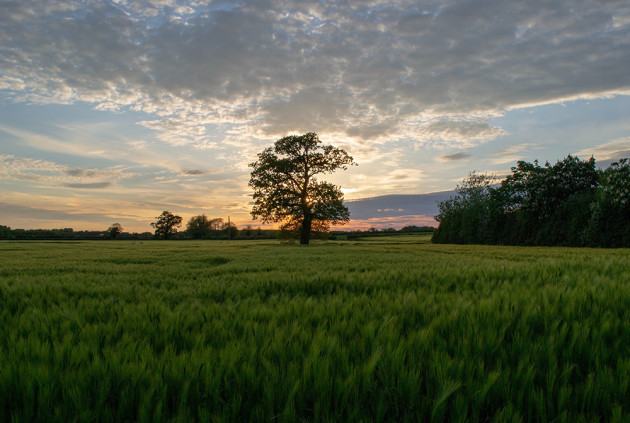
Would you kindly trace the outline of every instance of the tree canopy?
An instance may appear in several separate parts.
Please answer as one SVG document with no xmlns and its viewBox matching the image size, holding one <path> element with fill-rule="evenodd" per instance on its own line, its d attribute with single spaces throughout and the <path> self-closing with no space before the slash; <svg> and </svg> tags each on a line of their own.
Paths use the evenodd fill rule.
<svg viewBox="0 0 630 423">
<path fill-rule="evenodd" d="M 114 239 L 118 238 L 119 235 L 123 233 L 124 229 L 121 224 L 117 223 L 113 223 L 107 230 L 106 233 L 110 238 Z"/>
<path fill-rule="evenodd" d="M 512 173 L 498 184 L 491 176 L 473 173 L 456 189 L 456 195 L 438 204 L 439 212 L 436 218 L 440 224 L 433 236 L 433 241 L 440 243 L 486 243 L 495 244 L 630 247 L 630 164 L 626 158 L 604 170 L 597 170 L 593 158 L 583 161 L 570 155 L 553 165 L 547 163 L 541 167 L 537 161 L 531 163 L 520 161 L 512 169 Z"/>
<path fill-rule="evenodd" d="M 182 217 L 175 215 L 168 211 L 163 211 L 160 216 L 156 217 L 157 221 L 150 224 L 155 230 L 155 237 L 163 239 L 167 239 L 177 232 L 177 227 L 181 226 L 182 222 Z"/>
<path fill-rule="evenodd" d="M 11 228 L 7 226 L 1 225 L 0 226 L 0 239 L 7 239 L 10 237 L 11 233 Z"/>
<path fill-rule="evenodd" d="M 189 220 L 186 226 L 186 231 L 188 235 L 195 239 L 201 239 L 210 237 L 213 233 L 218 231 L 222 228 L 223 220 L 222 218 L 208 218 L 205 214 L 201 214 L 203 215 L 194 216 Z"/>
<path fill-rule="evenodd" d="M 258 154 L 258 160 L 250 165 L 253 169 L 249 184 L 254 190 L 254 204 L 251 214 L 254 219 L 259 218 L 266 223 L 282 223 L 282 229 L 299 234 L 301 244 L 308 244 L 312 231 L 327 231 L 331 225 L 347 223 L 350 215 L 348 209 L 343 203 L 343 194 L 338 186 L 317 179 L 317 175 L 331 173 L 338 169 L 347 169 L 348 165 L 354 164 L 353 158 L 344 150 L 330 145 L 323 145 L 315 132 L 302 135 L 293 135 L 278 139 L 273 147 L 266 148 L 263 152 Z"/>
</svg>

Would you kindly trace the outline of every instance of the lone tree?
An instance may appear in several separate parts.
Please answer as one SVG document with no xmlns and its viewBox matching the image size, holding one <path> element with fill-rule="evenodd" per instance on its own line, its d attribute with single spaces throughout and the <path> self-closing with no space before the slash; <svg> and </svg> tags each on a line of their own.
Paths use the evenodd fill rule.
<svg viewBox="0 0 630 423">
<path fill-rule="evenodd" d="M 150 224 L 155 230 L 155 236 L 158 238 L 167 239 L 173 234 L 177 232 L 176 227 L 180 227 L 183 219 L 179 216 L 174 215 L 168 211 L 163 211 L 159 217 L 156 217 L 157 221 Z"/>
<path fill-rule="evenodd" d="M 107 229 L 106 233 L 110 238 L 115 239 L 121 234 L 122 234 L 124 230 L 122 226 L 118 223 L 114 223 Z"/>
<path fill-rule="evenodd" d="M 276 141 L 274 147 L 269 147 L 258 155 L 258 160 L 249 166 L 253 168 L 249 184 L 254 190 L 253 197 L 255 201 L 251 214 L 254 219 L 259 218 L 265 223 L 282 222 L 282 230 L 292 230 L 299 234 L 301 244 L 309 244 L 311 230 L 327 231 L 331 225 L 347 223 L 350 215 L 347 207 L 343 205 L 343 194 L 338 186 L 317 180 L 315 175 L 331 173 L 338 169 L 347 169 L 348 165 L 355 164 L 352 157 L 343 150 L 329 145 L 323 146 L 316 133 L 308 133 L 300 136 L 287 136 Z"/>
</svg>

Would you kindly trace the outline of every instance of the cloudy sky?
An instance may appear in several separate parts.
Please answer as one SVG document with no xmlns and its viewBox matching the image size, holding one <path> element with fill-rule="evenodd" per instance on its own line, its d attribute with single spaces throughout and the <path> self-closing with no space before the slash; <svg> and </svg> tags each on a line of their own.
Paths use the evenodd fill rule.
<svg viewBox="0 0 630 423">
<path fill-rule="evenodd" d="M 265 147 L 284 135 L 317 132 L 323 141 L 345 148 L 360 165 L 328 178 L 343 187 L 347 199 L 430 193 L 451 189 L 472 170 L 505 175 L 518 160 L 555 162 L 570 153 L 602 162 L 630 154 L 630 3 L 626 0 L 561 0 L 551 1 L 461 0 L 319 1 L 279 0 L 225 1 L 131 0 L 94 1 L 18 0 L 0 2 L 0 223 L 15 228 L 48 228 L 103 229 L 117 221 L 130 231 L 148 231 L 155 216 L 167 209 L 185 218 L 204 213 L 212 217 L 229 217 L 241 226 L 250 222 L 251 195 L 248 166 Z M 393 204 L 401 219 L 388 215 L 386 227 L 432 220 Z M 379 225 L 378 216 L 362 215 L 352 223 Z"/>
</svg>

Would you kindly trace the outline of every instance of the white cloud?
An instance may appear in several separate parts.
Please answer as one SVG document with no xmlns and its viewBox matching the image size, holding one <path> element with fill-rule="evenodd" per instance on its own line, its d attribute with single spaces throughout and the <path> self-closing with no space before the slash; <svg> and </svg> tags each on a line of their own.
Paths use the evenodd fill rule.
<svg viewBox="0 0 630 423">
<path fill-rule="evenodd" d="M 350 176 L 349 181 L 344 188 L 347 194 L 346 199 L 364 198 L 370 196 L 387 194 L 392 192 L 411 193 L 415 191 L 424 177 L 423 171 L 415 168 L 408 168 L 388 169 L 386 168 L 375 174 L 371 174 L 367 175 L 362 173 Z"/>
<path fill-rule="evenodd" d="M 503 129 L 489 125 L 488 120 L 460 118 L 461 119 L 438 119 L 420 127 L 420 132 L 425 140 L 424 143 L 429 144 L 436 144 L 444 148 L 455 146 L 464 147 L 470 147 L 496 138 L 507 133 Z"/>
<path fill-rule="evenodd" d="M 540 145 L 536 143 L 522 143 L 520 144 L 511 146 L 501 150 L 495 152 L 490 154 L 491 158 L 491 162 L 495 164 L 504 164 L 514 162 L 523 159 L 524 154 L 523 153 L 531 149 L 536 148 Z"/>
<path fill-rule="evenodd" d="M 599 161 L 606 161 L 629 157 L 630 157 L 630 137 L 623 137 L 625 138 L 616 139 L 593 148 L 589 148 L 578 151 L 575 155 L 582 158 L 593 156 Z"/>
<path fill-rule="evenodd" d="M 66 166 L 50 161 L 15 157 L 11 155 L 0 155 L 0 180 L 19 181 L 29 181 L 52 186 L 63 186 L 71 188 L 106 188 L 118 181 L 132 177 L 132 173 L 127 172 L 119 167 L 113 167 L 102 169 L 86 169 Z"/>
</svg>

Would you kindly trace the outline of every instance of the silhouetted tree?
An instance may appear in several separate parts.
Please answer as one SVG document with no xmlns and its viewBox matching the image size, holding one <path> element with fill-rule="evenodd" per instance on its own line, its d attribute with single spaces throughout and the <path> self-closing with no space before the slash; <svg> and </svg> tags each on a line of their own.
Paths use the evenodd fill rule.
<svg viewBox="0 0 630 423">
<path fill-rule="evenodd" d="M 316 133 L 309 133 L 299 136 L 287 136 L 276 141 L 274 147 L 269 147 L 258 155 L 258 160 L 250 165 L 253 169 L 249 184 L 254 190 L 255 203 L 251 213 L 254 219 L 261 218 L 263 222 L 282 222 L 282 229 L 299 235 L 301 244 L 308 244 L 312 231 L 327 231 L 331 225 L 346 223 L 349 219 L 349 211 L 343 204 L 343 194 L 338 186 L 317 180 L 315 175 L 331 173 L 338 169 L 346 169 L 348 165 L 354 164 L 353 159 L 342 149 L 329 145 L 323 146 Z"/>
<path fill-rule="evenodd" d="M 239 232 L 237 226 L 232 222 L 228 222 L 230 223 L 224 223 L 222 227 L 222 231 L 224 235 L 231 239 L 235 239 Z"/>
<path fill-rule="evenodd" d="M 0 239 L 7 239 L 10 237 L 11 233 L 11 228 L 7 226 L 1 225 L 0 226 Z"/>
<path fill-rule="evenodd" d="M 168 211 L 163 211 L 160 216 L 156 217 L 157 221 L 150 224 L 155 230 L 155 235 L 157 238 L 168 239 L 172 235 L 177 232 L 177 227 L 181 226 L 182 220 L 181 216 L 174 215 Z"/>
<path fill-rule="evenodd" d="M 409 225 L 400 229 L 400 232 L 432 232 L 436 229 L 435 228 L 430 226 L 425 226 Z"/>
<path fill-rule="evenodd" d="M 250 224 L 249 224 L 245 226 L 246 227 L 242 230 L 242 234 L 247 237 L 251 237 L 254 233 L 254 229 L 252 225 Z"/>
<path fill-rule="evenodd" d="M 124 229 L 123 228 L 119 223 L 114 223 L 107 229 L 106 233 L 110 238 L 115 239 L 122 233 Z"/>
<path fill-rule="evenodd" d="M 186 231 L 191 237 L 196 239 L 207 238 L 212 235 L 212 231 L 219 230 L 222 224 L 223 219 L 219 218 L 209 218 L 204 214 L 192 217 L 188 222 Z"/>
</svg>

